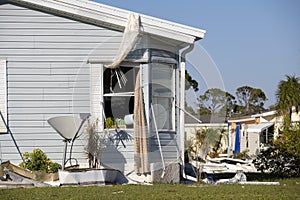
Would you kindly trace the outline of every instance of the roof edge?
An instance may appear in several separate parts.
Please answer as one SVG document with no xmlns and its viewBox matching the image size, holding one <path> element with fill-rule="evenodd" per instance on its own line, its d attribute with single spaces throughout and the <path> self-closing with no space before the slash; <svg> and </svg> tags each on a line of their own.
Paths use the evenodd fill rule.
<svg viewBox="0 0 300 200">
<path fill-rule="evenodd" d="M 127 23 L 128 17 L 131 11 L 126 10 L 106 5 L 91 1 L 85 0 L 6 0 L 10 2 L 47 11 L 58 12 L 58 14 L 76 18 L 94 24 L 106 26 L 110 28 L 118 30 L 123 31 Z M 141 14 L 140 13 L 141 20 L 142 32 L 148 33 L 164 37 L 173 39 L 187 43 L 191 44 L 198 40 L 203 39 L 205 35 L 206 31 L 201 29 L 196 28 L 165 20 Z"/>
</svg>

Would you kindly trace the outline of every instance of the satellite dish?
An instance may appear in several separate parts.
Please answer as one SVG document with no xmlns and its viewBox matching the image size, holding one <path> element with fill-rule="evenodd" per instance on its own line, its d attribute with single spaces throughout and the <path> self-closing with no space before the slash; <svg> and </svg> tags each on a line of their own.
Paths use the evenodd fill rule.
<svg viewBox="0 0 300 200">
<path fill-rule="evenodd" d="M 62 165 L 62 170 L 64 170 L 64 167 L 66 163 L 66 159 L 67 143 L 68 142 L 72 141 L 72 144 L 70 152 L 70 159 L 68 160 L 71 160 L 72 148 L 74 140 L 82 133 L 83 125 L 86 120 L 90 117 L 90 114 L 87 114 L 83 113 L 79 115 L 81 117 L 67 116 L 59 116 L 51 118 L 47 120 L 51 127 L 65 139 L 64 141 L 65 145 L 64 146 L 64 151 Z"/>
<path fill-rule="evenodd" d="M 82 120 L 80 118 L 71 116 L 57 116 L 59 117 L 54 117 L 49 119 L 48 122 L 64 139 L 68 140 L 72 140 L 79 131 L 81 124 Z"/>
</svg>

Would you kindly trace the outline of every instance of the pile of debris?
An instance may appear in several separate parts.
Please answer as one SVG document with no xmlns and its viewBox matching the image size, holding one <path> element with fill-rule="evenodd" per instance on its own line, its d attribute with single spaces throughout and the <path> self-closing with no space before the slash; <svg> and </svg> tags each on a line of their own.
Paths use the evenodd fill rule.
<svg viewBox="0 0 300 200">
<path fill-rule="evenodd" d="M 205 163 L 201 163 L 199 166 L 199 161 L 191 161 L 190 163 L 186 163 L 185 170 L 186 175 L 190 177 L 194 177 L 194 181 L 196 181 L 195 176 L 196 178 L 196 170 L 200 168 L 201 170 L 201 176 L 204 182 L 210 184 L 243 184 L 266 185 L 279 185 L 279 182 L 263 182 L 247 181 L 247 177 L 251 176 L 251 174 L 260 174 L 255 167 L 251 160 L 245 160 L 230 158 L 208 158 Z"/>
<path fill-rule="evenodd" d="M 241 171 L 245 173 L 255 173 L 258 171 L 257 170 L 251 160 L 248 161 L 239 159 L 229 158 L 208 158 L 206 163 L 204 164 L 203 165 L 203 172 L 210 174 L 223 173 L 236 173 L 237 171 Z"/>
<path fill-rule="evenodd" d="M 56 173 L 51 173 L 33 172 L 22 168 L 12 164 L 8 161 L 1 163 L 0 168 L 0 188 L 11 188 L 26 187 L 24 188 L 33 187 L 45 187 L 52 186 L 46 182 L 54 182 L 59 179 L 58 178 L 58 174 Z"/>
</svg>

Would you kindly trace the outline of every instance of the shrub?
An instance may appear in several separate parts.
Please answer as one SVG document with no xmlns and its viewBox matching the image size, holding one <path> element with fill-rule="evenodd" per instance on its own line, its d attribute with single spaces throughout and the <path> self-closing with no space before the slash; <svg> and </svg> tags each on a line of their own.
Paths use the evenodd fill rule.
<svg viewBox="0 0 300 200">
<path fill-rule="evenodd" d="M 34 149 L 32 153 L 28 153 L 28 152 L 23 153 L 24 162 L 20 163 L 19 166 L 32 171 L 39 171 L 49 173 L 54 173 L 58 171 L 58 169 L 61 169 L 61 165 L 57 163 L 52 162 L 42 150 L 38 149 Z"/>
<path fill-rule="evenodd" d="M 297 126 L 292 129 L 288 129 L 283 131 L 282 135 L 276 140 L 274 142 L 269 148 L 261 152 L 254 161 L 254 163 L 258 170 L 265 172 L 269 172 L 274 175 L 278 177 L 300 177 L 300 126 Z"/>
<path fill-rule="evenodd" d="M 86 133 L 88 134 L 88 139 L 87 144 L 85 148 L 85 150 L 87 154 L 89 162 L 89 167 L 91 168 L 95 168 L 99 167 L 100 163 L 100 156 L 103 146 L 102 142 L 102 138 L 100 136 L 97 132 L 97 125 L 98 121 L 95 122 L 97 123 L 92 124 L 88 123 L 88 125 L 86 129 Z M 112 119 L 111 118 L 107 118 L 106 123 L 108 119 Z"/>
<path fill-rule="evenodd" d="M 234 157 L 238 159 L 245 160 L 251 159 L 251 155 L 249 155 L 249 151 L 251 150 L 247 149 L 235 155 L 234 154 L 230 155 L 231 158 L 235 158 Z"/>
</svg>

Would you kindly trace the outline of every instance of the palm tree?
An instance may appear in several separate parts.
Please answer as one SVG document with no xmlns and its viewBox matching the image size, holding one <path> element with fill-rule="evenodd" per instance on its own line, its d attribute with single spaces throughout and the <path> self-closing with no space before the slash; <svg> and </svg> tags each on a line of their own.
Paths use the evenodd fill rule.
<svg viewBox="0 0 300 200">
<path fill-rule="evenodd" d="M 283 128 L 285 129 L 289 129 L 291 122 L 292 107 L 294 106 L 295 107 L 297 112 L 299 111 L 300 105 L 300 78 L 295 76 L 290 76 L 286 75 L 286 80 L 281 80 L 278 85 L 278 88 L 276 93 L 276 97 L 277 101 L 276 106 L 277 113 L 282 116 L 283 116 Z"/>
</svg>

